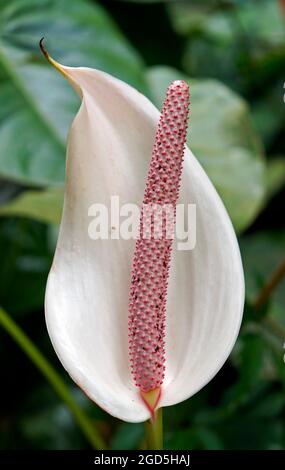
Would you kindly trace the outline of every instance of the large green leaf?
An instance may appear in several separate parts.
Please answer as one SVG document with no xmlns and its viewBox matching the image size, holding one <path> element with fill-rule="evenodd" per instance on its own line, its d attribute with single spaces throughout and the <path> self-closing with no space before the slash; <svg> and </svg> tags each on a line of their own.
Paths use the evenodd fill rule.
<svg viewBox="0 0 285 470">
<path fill-rule="evenodd" d="M 254 302 L 258 296 L 261 290 L 271 279 L 277 268 L 284 262 L 285 254 L 285 237 L 284 232 L 260 232 L 241 237 L 240 243 L 245 275 L 246 297 L 249 303 Z M 285 278 L 283 278 L 273 290 L 264 308 L 269 321 L 272 319 L 280 328 L 279 334 L 281 337 L 276 340 L 276 345 L 279 356 L 279 360 L 283 359 L 284 352 L 282 349 L 285 337 L 282 341 L 283 332 L 285 325 L 284 311 L 285 307 Z M 269 325 L 269 332 L 271 331 Z"/>
<path fill-rule="evenodd" d="M 234 415 L 232 419 L 224 422 L 217 430 L 224 443 L 226 449 L 237 450 L 275 450 L 284 448 L 284 429 L 282 416 L 284 412 L 284 393 L 271 391 L 271 393 L 264 394 L 260 397 L 255 398 L 247 407 L 241 409 Z"/>
<path fill-rule="evenodd" d="M 47 276 L 52 262 L 52 257 L 54 249 L 54 243 L 50 243 L 50 233 L 46 226 L 37 222 L 23 219 L 2 219 L 0 222 L 0 304 L 14 315 L 20 315 L 35 311 L 42 308 L 44 300 L 44 294 Z"/>
<path fill-rule="evenodd" d="M 144 433 L 144 428 L 142 423 L 121 423 L 112 438 L 111 446 L 112 450 L 129 450 L 139 448 L 140 443 L 143 441 Z"/>
<path fill-rule="evenodd" d="M 240 402 L 242 402 L 247 399 L 250 391 L 255 389 L 259 381 L 263 380 L 264 354 L 266 350 L 264 346 L 264 340 L 260 335 L 245 332 L 240 335 L 239 342 L 239 377 L 228 394 L 228 399 L 234 400 Z"/>
<path fill-rule="evenodd" d="M 194 33 L 200 32 L 216 39 L 231 37 L 242 32 L 244 36 L 247 35 L 264 42 L 262 43 L 268 45 L 284 45 L 285 37 L 285 31 L 283 17 L 281 13 L 281 9 L 280 0 L 265 0 L 235 1 L 228 0 L 232 8 L 224 8 L 225 2 L 214 0 L 190 0 L 185 2 L 175 2 L 169 6 L 170 18 L 176 31 L 181 34 L 188 36 Z"/>
<path fill-rule="evenodd" d="M 261 207 L 265 189 L 265 163 L 260 142 L 251 124 L 248 107 L 242 99 L 221 83 L 211 80 L 191 80 L 191 101 L 190 124 L 188 139 L 189 146 L 201 163 L 220 194 L 229 212 L 235 227 L 239 231 L 245 229 L 253 220 Z M 180 78 L 186 78 L 179 71 L 165 67 L 156 67 L 149 70 L 148 77 L 156 104 L 160 107 L 166 88 L 170 81 Z"/>
<path fill-rule="evenodd" d="M 66 405 L 60 401 L 50 386 L 43 382 L 39 386 L 35 387 L 31 390 L 28 385 L 20 387 L 24 396 L 21 397 L 23 404 L 21 408 L 22 413 L 17 418 L 16 428 L 21 438 L 21 448 L 29 447 L 41 449 L 82 449 L 86 448 L 86 442 Z M 100 420 L 105 416 L 100 408 L 95 406 L 83 393 L 80 388 L 76 388 L 69 386 L 69 391 L 82 410 L 94 420 L 94 426 L 100 425 Z M 107 423 L 104 423 L 107 429 Z"/>
<path fill-rule="evenodd" d="M 250 89 L 254 97 L 261 89 L 264 94 L 264 79 L 266 84 L 266 90 L 270 90 L 276 79 L 276 70 L 279 70 L 282 77 L 285 52 L 285 25 L 279 0 L 228 1 L 228 9 L 223 1 L 208 0 L 206 1 L 192 0 L 187 2 L 176 2 L 170 3 L 168 8 L 170 21 L 177 33 L 186 37 L 185 49 L 182 60 L 184 68 L 190 76 L 216 78 L 226 83 L 234 89 L 248 94 Z M 272 124 L 277 117 L 270 119 Z"/>
<path fill-rule="evenodd" d="M 78 100 L 68 84 L 42 58 L 39 51 L 38 42 L 42 36 L 46 36 L 46 44 L 50 52 L 59 62 L 74 66 L 90 66 L 106 71 L 130 83 L 142 91 L 146 90 L 142 71 L 143 67 L 140 59 L 118 30 L 103 9 L 94 2 L 90 3 L 84 0 L 11 0 L 0 2 L 0 171 L 0 175 L 26 183 L 39 185 L 62 182 L 64 177 L 65 145 L 67 131 L 78 107 Z"/>
<path fill-rule="evenodd" d="M 284 52 L 285 42 L 285 34 L 284 19 L 281 10 L 281 5 L 280 0 L 253 0 L 249 2 L 243 2 L 241 6 L 237 11 L 237 18 L 240 22 L 241 26 L 245 32 L 254 34 L 258 40 L 260 40 L 264 44 L 278 47 L 281 46 Z"/>
<path fill-rule="evenodd" d="M 270 162 L 268 163 L 267 180 L 267 198 L 269 199 L 281 190 L 285 183 L 285 157 L 276 157 L 268 161 Z"/>
<path fill-rule="evenodd" d="M 245 236 L 241 238 L 240 242 L 245 274 L 246 295 L 249 302 L 254 301 L 258 293 L 284 258 L 285 256 L 285 237 L 283 232 L 263 232 Z M 272 294 L 270 299 L 271 305 L 269 313 L 275 316 L 284 323 L 284 318 L 285 298 L 284 294 L 285 290 L 285 278 L 279 284 Z"/>
<path fill-rule="evenodd" d="M 217 433 L 209 428 L 195 425 L 185 429 L 180 429 L 173 432 L 171 429 L 168 433 L 166 437 L 166 449 L 177 450 L 223 450 L 223 444 L 220 438 Z"/>
<path fill-rule="evenodd" d="M 11 201 L 0 206 L 0 216 L 13 216 L 30 218 L 46 223 L 55 224 L 59 224 L 61 216 L 63 201 L 63 190 L 60 188 L 52 188 L 41 191 L 27 191 L 21 194 Z"/>
<path fill-rule="evenodd" d="M 267 86 L 264 94 L 255 102 L 253 103 L 252 110 L 253 122 L 264 142 L 267 147 L 270 147 L 278 135 L 284 127 L 285 122 L 284 103 L 283 91 L 284 87 L 284 78 L 283 74 L 276 80 L 273 81 L 268 89 Z"/>
<path fill-rule="evenodd" d="M 177 33 L 186 36 L 197 35 L 197 33 L 209 36 L 209 37 L 225 41 L 232 38 L 235 32 L 233 26 L 234 26 L 230 15 L 231 9 L 219 9 L 220 6 L 218 0 L 199 1 L 201 0 L 192 1 L 186 2 L 176 2 L 168 6 L 168 10 L 171 22 Z"/>
</svg>

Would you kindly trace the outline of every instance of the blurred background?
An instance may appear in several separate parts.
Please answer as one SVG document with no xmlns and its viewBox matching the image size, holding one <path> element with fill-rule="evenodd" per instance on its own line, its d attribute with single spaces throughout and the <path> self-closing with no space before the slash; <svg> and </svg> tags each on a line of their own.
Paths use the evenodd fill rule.
<svg viewBox="0 0 285 470">
<path fill-rule="evenodd" d="M 210 384 L 190 400 L 165 410 L 165 446 L 169 449 L 285 449 L 285 316 L 285 283 L 283 279 L 285 268 L 284 199 L 285 191 L 284 87 L 285 77 L 285 0 L 279 0 L 42 0 L 0 0 L 0 346 L 1 368 L 0 409 L 0 447 L 4 449 L 81 449 L 99 445 L 100 438 L 112 449 L 141 448 L 143 438 L 143 424 L 131 425 L 115 420 L 91 403 L 71 381 L 56 358 L 46 331 L 43 308 L 45 284 L 55 248 L 62 203 L 65 157 L 65 146 L 67 131 L 79 105 L 78 99 L 65 81 L 43 59 L 37 46 L 43 35 L 50 54 L 65 65 L 95 67 L 108 72 L 133 85 L 160 107 L 166 87 L 172 79 L 190 79 L 192 99 L 189 144 L 219 192 L 228 210 L 239 238 L 246 276 L 246 307 L 241 333 L 230 359 Z"/>
</svg>

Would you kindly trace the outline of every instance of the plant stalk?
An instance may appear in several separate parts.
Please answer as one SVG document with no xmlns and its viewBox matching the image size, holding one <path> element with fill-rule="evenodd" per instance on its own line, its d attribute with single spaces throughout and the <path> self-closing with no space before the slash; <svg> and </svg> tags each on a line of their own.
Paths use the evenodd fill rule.
<svg viewBox="0 0 285 470">
<path fill-rule="evenodd" d="M 274 290 L 283 279 L 285 275 L 285 257 L 273 272 L 266 283 L 260 291 L 257 296 L 253 303 L 253 308 L 258 309 L 266 303 Z"/>
<path fill-rule="evenodd" d="M 275 289 L 283 279 L 285 275 L 285 257 L 281 262 L 276 268 L 271 275 L 265 284 L 260 290 L 252 304 L 254 310 L 258 311 L 270 298 Z M 277 322 L 272 318 L 265 317 L 262 322 L 276 337 L 284 342 L 285 338 L 285 331 L 284 327 Z"/>
<path fill-rule="evenodd" d="M 154 417 L 145 423 L 145 430 L 146 442 L 147 450 L 163 450 L 163 415 L 162 408 L 161 408 L 154 412 Z"/>
<path fill-rule="evenodd" d="M 48 381 L 57 394 L 69 409 L 82 432 L 85 436 L 87 440 L 94 449 L 105 449 L 106 447 L 104 442 L 95 427 L 92 421 L 79 406 L 74 399 L 70 391 L 65 383 L 57 372 L 41 352 L 9 315 L 0 306 L 0 324 L 2 327 L 17 344 Z"/>
</svg>

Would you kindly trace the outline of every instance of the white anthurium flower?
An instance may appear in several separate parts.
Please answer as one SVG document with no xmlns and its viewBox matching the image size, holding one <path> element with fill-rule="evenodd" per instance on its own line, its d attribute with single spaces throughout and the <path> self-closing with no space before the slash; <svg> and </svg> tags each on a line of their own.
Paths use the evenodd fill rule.
<svg viewBox="0 0 285 470">
<path fill-rule="evenodd" d="M 60 65 L 48 57 L 73 86 L 83 100 L 72 125 L 68 136 L 65 198 L 59 237 L 52 267 L 48 279 L 45 302 L 46 320 L 49 334 L 58 357 L 69 374 L 91 399 L 113 416 L 129 422 L 141 422 L 150 418 L 150 412 L 133 380 L 128 349 L 128 316 L 132 261 L 135 248 L 135 239 L 91 239 L 88 230 L 92 218 L 89 211 L 94 202 L 110 206 L 110 196 L 117 195 L 120 199 L 120 204 L 131 203 L 141 206 L 160 113 L 148 99 L 129 85 L 103 72 L 88 68 L 73 68 Z M 187 399 L 204 387 L 217 373 L 231 352 L 240 328 L 244 302 L 244 280 L 240 254 L 235 234 L 228 215 L 215 189 L 193 154 L 185 148 L 179 203 L 196 204 L 196 244 L 193 250 L 178 250 L 175 242 L 173 248 L 166 305 L 165 374 L 161 383 L 158 407 L 170 406 Z M 108 230 L 118 230 L 114 226 Z"/>
</svg>

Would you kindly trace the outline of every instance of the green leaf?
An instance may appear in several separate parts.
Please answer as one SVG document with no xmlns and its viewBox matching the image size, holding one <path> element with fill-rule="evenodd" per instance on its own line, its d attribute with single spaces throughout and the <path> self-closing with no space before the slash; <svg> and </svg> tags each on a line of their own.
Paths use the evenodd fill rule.
<svg viewBox="0 0 285 470">
<path fill-rule="evenodd" d="M 264 342 L 263 338 L 255 334 L 249 333 L 241 336 L 242 346 L 240 356 L 240 376 L 239 380 L 236 385 L 238 392 L 238 396 L 241 396 L 243 394 L 247 395 L 250 389 L 255 387 L 258 381 L 261 379 L 265 348 L 264 347 Z"/>
<path fill-rule="evenodd" d="M 112 438 L 112 442 L 111 446 L 112 450 L 129 450 L 138 448 L 144 437 L 144 427 L 142 423 L 122 423 L 118 428 Z"/>
<path fill-rule="evenodd" d="M 49 247 L 48 231 L 47 227 L 37 222 L 25 219 L 12 219 L 2 218 L 0 221 L 0 302 L 2 306 L 8 310 L 14 315 L 20 315 L 42 309 L 47 276 L 52 262 L 52 257 L 54 246 Z"/>
<path fill-rule="evenodd" d="M 63 450 L 78 448 L 85 448 L 86 445 L 75 425 L 71 415 L 65 405 L 58 402 L 55 406 L 46 406 L 41 410 L 36 412 L 34 411 L 28 415 L 21 418 L 19 424 L 20 431 L 27 443 L 32 443 L 34 448 L 43 449 Z"/>
<path fill-rule="evenodd" d="M 49 224 L 59 224 L 60 222 L 63 200 L 63 189 L 57 188 L 52 188 L 42 191 L 27 191 L 21 194 L 10 202 L 0 205 L 0 216 L 14 216 L 30 218 Z"/>
<path fill-rule="evenodd" d="M 253 121 L 256 128 L 262 138 L 265 145 L 269 147 L 274 141 L 279 132 L 281 132 L 284 125 L 285 118 L 284 111 L 284 79 L 282 74 L 278 80 L 275 79 L 270 88 L 266 87 L 266 90 L 258 100 L 253 103 L 252 112 Z"/>
<path fill-rule="evenodd" d="M 251 38 L 257 39 L 265 43 L 273 45 L 284 45 L 285 37 L 285 31 L 283 18 L 281 13 L 279 0 L 255 0 L 239 2 L 228 2 L 232 4 L 232 8 L 223 8 L 222 2 L 215 0 L 202 1 L 200 0 L 192 0 L 187 2 L 175 2 L 169 5 L 169 12 L 170 18 L 176 31 L 187 36 L 199 32 L 215 39 L 221 39 L 232 38 L 236 32 L 243 32 L 244 36 L 249 34 Z M 232 3 L 236 3 L 235 7 Z"/>
<path fill-rule="evenodd" d="M 238 28 L 232 8 L 225 9 L 220 5 L 218 1 L 210 1 L 204 2 L 193 1 L 169 4 L 169 17 L 172 24 L 177 33 L 186 37 L 185 47 L 182 58 L 182 63 L 185 70 L 191 77 L 204 77 L 217 79 L 229 85 L 230 87 L 240 91 L 244 87 L 245 78 L 243 73 L 239 70 L 239 63 L 237 59 L 243 48 L 243 41 L 237 35 Z"/>
<path fill-rule="evenodd" d="M 78 405 L 65 382 L 45 356 L 30 339 L 17 323 L 15 323 L 11 316 L 0 307 L 0 325 L 4 330 L 16 343 L 20 347 L 22 351 L 44 377 L 73 415 L 74 419 L 89 443 L 95 449 L 101 449 L 105 448 L 105 444 L 91 420 Z"/>
<path fill-rule="evenodd" d="M 260 289 L 285 256 L 285 236 L 283 232 L 261 232 L 255 234 L 244 236 L 240 239 L 240 244 L 245 274 L 246 295 L 249 302 L 252 302 L 255 298 Z M 283 280 L 273 294 L 273 298 L 285 304 L 284 296 L 285 280 Z"/>
<path fill-rule="evenodd" d="M 285 52 L 285 31 L 283 17 L 279 0 L 258 0 L 229 2 L 228 9 L 224 2 L 214 1 L 201 2 L 192 0 L 188 2 L 177 2 L 169 5 L 169 17 L 174 29 L 180 34 L 186 37 L 185 49 L 182 60 L 183 66 L 189 75 L 197 77 L 204 76 L 218 79 L 226 83 L 232 88 L 248 95 L 257 96 L 259 89 L 264 95 L 264 88 L 268 89 L 276 79 L 276 70 L 279 70 L 282 77 Z M 271 126 L 275 126 L 276 118 L 272 117 L 265 118 Z M 269 128 L 265 133 L 271 133 Z"/>
<path fill-rule="evenodd" d="M 257 418 L 253 415 L 242 410 L 233 417 L 233 419 L 226 423 L 219 429 L 219 433 L 222 437 L 226 449 L 237 450 L 267 450 L 280 449 L 284 448 L 284 429 L 281 417 L 276 416 L 272 419 L 269 419 L 262 416 Z M 255 402 L 251 405 L 254 406 Z"/>
<path fill-rule="evenodd" d="M 221 83 L 211 80 L 190 80 L 191 99 L 190 122 L 190 127 L 188 135 L 188 143 L 191 149 L 204 168 L 223 200 L 237 231 L 241 231 L 248 227 L 260 210 L 265 190 L 265 164 L 261 144 L 251 124 L 249 110 L 244 100 Z M 149 70 L 148 77 L 155 103 L 160 106 L 167 86 L 173 80 L 186 77 L 180 72 L 167 67 L 154 67 Z"/>
<path fill-rule="evenodd" d="M 65 144 L 68 129 L 79 105 L 79 100 L 71 88 L 63 78 L 45 62 L 39 51 L 38 42 L 42 36 L 46 36 L 46 44 L 51 54 L 60 62 L 72 66 L 88 66 L 106 71 L 128 82 L 144 92 L 146 91 L 141 60 L 102 8 L 94 2 L 90 3 L 84 0 L 12 0 L 0 4 L 0 139 L 0 176 L 29 184 L 44 185 L 62 182 L 64 177 L 65 157 Z"/>
<path fill-rule="evenodd" d="M 268 280 L 284 258 L 285 254 L 285 236 L 283 232 L 263 232 L 245 236 L 240 239 L 240 243 L 245 275 L 246 297 L 249 303 L 253 302 L 261 288 Z M 284 325 L 284 320 L 285 299 L 284 295 L 285 289 L 285 277 L 274 290 L 270 298 L 268 316 L 272 316 L 277 322 Z"/>
<path fill-rule="evenodd" d="M 273 159 L 269 160 L 267 170 L 267 199 L 271 198 L 284 186 L 285 182 L 285 157 L 276 157 Z"/>
<path fill-rule="evenodd" d="M 187 429 L 178 430 L 174 432 L 170 432 L 168 437 L 166 441 L 166 448 L 173 450 L 212 450 L 223 450 L 223 444 L 220 438 L 217 433 L 209 428 L 204 427 L 195 425 Z"/>
<path fill-rule="evenodd" d="M 54 392 L 50 385 L 43 381 L 42 384 L 31 389 L 26 386 L 22 393 L 26 393 L 21 409 L 22 413 L 18 416 L 16 425 L 17 431 L 22 436 L 21 448 L 46 449 L 82 449 L 87 448 L 87 443 L 85 439 L 67 407 Z M 93 427 L 99 427 L 103 418 L 106 420 L 106 416 L 102 410 L 94 405 L 94 403 L 86 397 L 80 389 L 68 384 L 67 389 L 70 395 L 78 405 L 83 412 L 88 416 Z M 107 427 L 107 422 L 105 422 L 105 430 Z"/>
<path fill-rule="evenodd" d="M 275 46 L 285 46 L 285 34 L 284 21 L 279 0 L 257 0 L 259 1 L 243 2 L 241 6 L 237 11 L 237 20 L 239 20 L 244 31 L 250 32 L 254 31 L 255 36 L 262 42 Z"/>
<path fill-rule="evenodd" d="M 227 42 L 233 38 L 234 34 L 233 19 L 230 12 L 217 10 L 215 5 L 213 1 L 209 2 L 192 2 L 191 3 L 181 2 L 182 3 L 177 2 L 169 5 L 168 8 L 169 16 L 174 28 L 178 34 L 189 36 L 200 34 L 202 34 L 220 41 Z"/>
<path fill-rule="evenodd" d="M 284 392 L 273 392 L 264 399 L 259 403 L 251 410 L 250 415 L 257 418 L 261 417 L 268 418 L 279 417 L 284 409 L 285 403 Z"/>
</svg>

